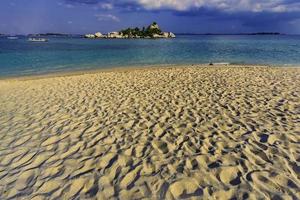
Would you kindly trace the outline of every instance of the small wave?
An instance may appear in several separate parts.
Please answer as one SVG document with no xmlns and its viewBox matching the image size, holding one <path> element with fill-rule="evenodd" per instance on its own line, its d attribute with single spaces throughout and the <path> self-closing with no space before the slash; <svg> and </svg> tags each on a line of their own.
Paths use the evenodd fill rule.
<svg viewBox="0 0 300 200">
<path fill-rule="evenodd" d="M 217 65 L 229 65 L 232 63 L 226 62 L 212 62 L 208 64 Z"/>
</svg>

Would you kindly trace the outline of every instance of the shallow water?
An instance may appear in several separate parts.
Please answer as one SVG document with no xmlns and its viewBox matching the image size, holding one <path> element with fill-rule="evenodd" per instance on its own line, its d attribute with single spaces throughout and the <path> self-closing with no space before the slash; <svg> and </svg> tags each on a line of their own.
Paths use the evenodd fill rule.
<svg viewBox="0 0 300 200">
<path fill-rule="evenodd" d="M 9 40 L 6 38 L 0 38 L 0 76 L 8 76 L 40 74 L 64 71 L 80 70 L 105 68 L 123 66 L 137 66 L 163 64 L 190 64 L 214 62 L 223 62 L 243 64 L 266 64 L 283 66 L 300 65 L 300 36 L 274 35 L 268 36 L 179 36 L 175 39 L 141 40 L 91 40 L 80 38 L 49 38 L 49 42 L 45 43 L 32 43 L 27 41 L 27 38 L 21 38 L 17 40 Z"/>
</svg>

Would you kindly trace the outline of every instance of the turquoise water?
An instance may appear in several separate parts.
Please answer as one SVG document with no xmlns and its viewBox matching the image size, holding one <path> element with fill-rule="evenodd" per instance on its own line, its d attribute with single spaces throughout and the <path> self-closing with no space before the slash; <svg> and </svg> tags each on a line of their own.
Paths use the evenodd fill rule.
<svg viewBox="0 0 300 200">
<path fill-rule="evenodd" d="M 275 35 L 271 36 L 261 36 L 179 36 L 175 39 L 143 40 L 91 40 L 80 38 L 49 38 L 49 42 L 45 43 L 32 43 L 27 41 L 27 38 L 21 38 L 17 40 L 9 40 L 6 38 L 0 38 L 0 76 L 12 76 L 40 74 L 64 71 L 95 69 L 124 66 L 139 66 L 161 64 L 193 64 L 213 62 L 223 62 L 243 64 L 266 64 L 282 66 L 296 65 L 300 65 L 300 36 Z"/>
</svg>

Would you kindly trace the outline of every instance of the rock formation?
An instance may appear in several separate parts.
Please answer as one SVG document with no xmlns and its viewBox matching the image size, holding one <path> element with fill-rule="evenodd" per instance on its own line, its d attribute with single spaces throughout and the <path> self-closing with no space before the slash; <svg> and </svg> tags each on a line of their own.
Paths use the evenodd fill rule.
<svg viewBox="0 0 300 200">
<path fill-rule="evenodd" d="M 95 35 L 93 34 L 87 34 L 83 36 L 86 38 L 95 38 Z"/>
<path fill-rule="evenodd" d="M 107 38 L 125 38 L 123 34 L 124 33 L 118 32 L 111 32 L 107 34 Z"/>
<path fill-rule="evenodd" d="M 95 32 L 95 37 L 98 38 L 103 38 L 104 36 L 102 33 L 98 32 L 96 34 Z"/>
</svg>

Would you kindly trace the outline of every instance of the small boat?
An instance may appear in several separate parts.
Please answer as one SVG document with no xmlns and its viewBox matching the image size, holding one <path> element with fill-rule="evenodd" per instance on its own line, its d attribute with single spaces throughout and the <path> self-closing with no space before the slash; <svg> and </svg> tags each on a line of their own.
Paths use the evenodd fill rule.
<svg viewBox="0 0 300 200">
<path fill-rule="evenodd" d="M 15 40 L 19 38 L 15 36 L 10 36 L 6 38 L 10 40 Z"/>
<path fill-rule="evenodd" d="M 48 39 L 44 38 L 29 38 L 28 41 L 33 42 L 48 42 Z"/>
</svg>

